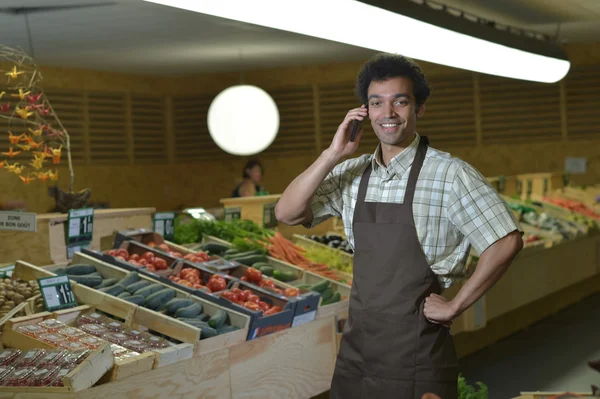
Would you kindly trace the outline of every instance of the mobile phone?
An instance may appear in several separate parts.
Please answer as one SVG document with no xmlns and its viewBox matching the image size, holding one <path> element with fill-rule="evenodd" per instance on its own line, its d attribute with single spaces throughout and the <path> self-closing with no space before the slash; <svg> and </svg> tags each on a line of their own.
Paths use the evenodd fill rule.
<svg viewBox="0 0 600 399">
<path fill-rule="evenodd" d="M 355 141 L 356 135 L 358 130 L 359 122 L 358 120 L 354 120 L 352 123 L 352 129 L 351 134 L 350 141 L 353 142 Z"/>
</svg>

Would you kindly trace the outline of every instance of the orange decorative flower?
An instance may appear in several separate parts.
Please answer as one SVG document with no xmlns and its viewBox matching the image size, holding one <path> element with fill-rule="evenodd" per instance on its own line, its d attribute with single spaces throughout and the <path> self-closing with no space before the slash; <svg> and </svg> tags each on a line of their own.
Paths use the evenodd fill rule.
<svg viewBox="0 0 600 399">
<path fill-rule="evenodd" d="M 29 174 L 27 177 L 19 176 L 22 181 L 26 184 L 28 184 L 33 180 L 35 180 L 35 178 L 32 178 Z"/>
<path fill-rule="evenodd" d="M 3 155 L 7 155 L 10 158 L 12 158 L 17 155 L 21 153 L 21 151 L 13 151 L 13 149 L 14 148 L 10 147 L 9 152 L 2 152 Z"/>
</svg>

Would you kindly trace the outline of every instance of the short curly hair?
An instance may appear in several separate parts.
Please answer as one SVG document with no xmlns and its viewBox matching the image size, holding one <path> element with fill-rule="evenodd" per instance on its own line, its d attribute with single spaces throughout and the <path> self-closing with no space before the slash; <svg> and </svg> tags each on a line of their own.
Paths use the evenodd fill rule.
<svg viewBox="0 0 600 399">
<path fill-rule="evenodd" d="M 400 55 L 383 53 L 375 56 L 364 64 L 357 77 L 355 91 L 362 105 L 363 104 L 368 105 L 368 88 L 372 81 L 383 81 L 391 78 L 400 77 L 405 77 L 410 79 L 413 83 L 414 95 L 418 106 L 424 104 L 430 95 L 430 89 L 429 84 L 419 66 L 412 60 Z"/>
</svg>

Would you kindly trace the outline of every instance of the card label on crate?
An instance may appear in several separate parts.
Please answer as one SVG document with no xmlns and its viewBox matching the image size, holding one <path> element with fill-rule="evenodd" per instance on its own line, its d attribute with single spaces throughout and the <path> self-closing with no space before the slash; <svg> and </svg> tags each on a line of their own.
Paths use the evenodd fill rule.
<svg viewBox="0 0 600 399">
<path fill-rule="evenodd" d="M 68 276 L 59 276 L 57 277 L 51 277 L 38 279 L 38 283 L 44 302 L 46 310 L 50 312 L 62 309 L 75 307 L 78 305 L 70 283 Z"/>
<path fill-rule="evenodd" d="M 263 208 L 263 227 L 268 228 L 272 228 L 277 227 L 278 223 L 278 222 L 275 216 L 275 209 L 276 203 L 273 203 L 269 204 L 265 204 Z"/>
<path fill-rule="evenodd" d="M 16 231 L 29 232 L 36 232 L 37 223 L 36 222 L 36 214 L 34 213 L 23 212 L 13 211 L 0 211 L 0 230 Z"/>
<path fill-rule="evenodd" d="M 234 207 L 232 208 L 225 208 L 224 211 L 224 219 L 226 222 L 230 222 L 234 220 L 238 220 L 241 219 L 241 208 L 239 207 Z"/>
<path fill-rule="evenodd" d="M 316 317 L 316 310 L 313 311 L 309 312 L 308 312 L 298 316 L 294 317 L 292 324 L 292 328 L 313 321 Z"/>
<path fill-rule="evenodd" d="M 15 267 L 14 263 L 10 265 L 5 266 L 1 268 L 0 269 L 0 278 L 11 278 Z"/>
<path fill-rule="evenodd" d="M 79 251 L 83 248 L 87 248 L 92 241 L 93 236 L 94 214 L 94 208 L 81 208 L 83 209 L 69 210 L 68 214 L 66 234 L 67 254 L 67 259 L 72 259 L 74 253 Z"/>
<path fill-rule="evenodd" d="M 174 237 L 174 228 L 175 212 L 163 212 L 161 213 L 155 213 L 153 221 L 153 231 L 163 236 L 164 239 L 168 241 L 172 241 Z"/>
</svg>

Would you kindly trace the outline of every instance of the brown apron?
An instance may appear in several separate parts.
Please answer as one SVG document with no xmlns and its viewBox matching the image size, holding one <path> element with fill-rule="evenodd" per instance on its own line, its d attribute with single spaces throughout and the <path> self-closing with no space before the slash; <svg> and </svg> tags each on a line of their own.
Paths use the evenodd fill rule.
<svg viewBox="0 0 600 399">
<path fill-rule="evenodd" d="M 426 154 L 428 141 L 426 137 L 422 137 L 411 169 L 403 204 L 364 202 L 372 167 L 370 163 L 361 179 L 353 222 L 355 242 L 354 265 L 354 276 L 350 300 L 350 310 L 341 343 L 331 387 L 330 398 L 340 399 L 377 398 L 420 399 L 424 393 L 435 393 L 443 399 L 457 399 L 458 364 L 450 331 L 447 327 L 431 323 L 423 315 L 424 299 L 432 293 L 440 294 L 442 290 L 437 278 L 430 268 L 419 242 L 413 218 L 412 204 L 417 180 Z"/>
</svg>

